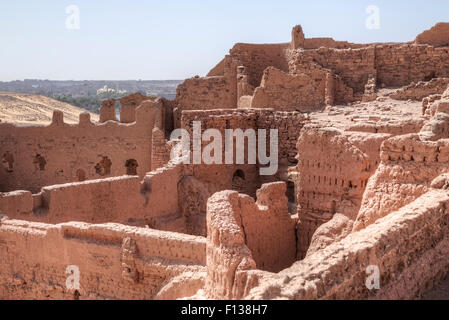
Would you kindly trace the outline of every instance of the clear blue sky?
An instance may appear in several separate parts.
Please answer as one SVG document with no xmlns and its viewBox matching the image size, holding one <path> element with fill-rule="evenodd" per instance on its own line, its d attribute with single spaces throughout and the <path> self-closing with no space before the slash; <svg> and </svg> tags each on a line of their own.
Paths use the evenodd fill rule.
<svg viewBox="0 0 449 320">
<path fill-rule="evenodd" d="M 211 0 L 168 0 L 164 1 L 144 0 L 17 0 L 11 1 L 1 0 L 0 5 L 0 82 L 28 78 L 60 80 L 72 79 L 76 80 L 177 79 L 206 74 L 228 51 L 236 42 L 273 43 L 290 41 L 291 27 L 301 23 L 307 37 L 329 36 L 337 40 L 347 40 L 353 42 L 410 41 L 419 33 L 440 21 L 449 21 L 449 0 L 443 0 L 292 0 L 229 0 L 225 1 Z M 67 16 L 65 8 L 73 4 L 80 8 L 80 30 L 67 30 L 65 24 Z M 377 5 L 380 10 L 380 30 L 369 30 L 364 26 L 368 15 L 365 11 L 368 5 Z"/>
</svg>

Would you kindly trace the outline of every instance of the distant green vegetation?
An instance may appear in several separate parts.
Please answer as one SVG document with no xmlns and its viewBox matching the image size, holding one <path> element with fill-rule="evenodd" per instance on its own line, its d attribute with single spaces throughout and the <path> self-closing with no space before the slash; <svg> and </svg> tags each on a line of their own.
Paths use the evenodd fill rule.
<svg viewBox="0 0 449 320">
<path fill-rule="evenodd" d="M 82 97 L 60 96 L 56 96 L 52 98 L 62 102 L 63 102 L 85 109 L 90 112 L 98 114 L 100 109 L 100 106 L 103 99 L 99 98 L 98 96 Z"/>
<path fill-rule="evenodd" d="M 52 97 L 53 99 L 73 105 L 84 109 L 90 112 L 94 113 L 99 114 L 100 108 L 102 101 L 110 99 L 119 99 L 125 96 L 130 95 L 130 93 L 123 93 L 109 92 L 107 93 L 102 93 L 98 95 L 94 96 L 85 96 L 75 97 L 63 95 L 57 95 Z M 139 93 L 145 95 L 144 91 Z"/>
</svg>

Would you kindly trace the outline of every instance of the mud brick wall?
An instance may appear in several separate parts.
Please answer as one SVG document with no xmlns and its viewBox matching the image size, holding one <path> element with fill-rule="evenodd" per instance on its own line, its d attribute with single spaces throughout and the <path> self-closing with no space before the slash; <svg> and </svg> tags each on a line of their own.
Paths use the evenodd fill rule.
<svg viewBox="0 0 449 320">
<path fill-rule="evenodd" d="M 296 144 L 301 129 L 308 121 L 308 117 L 298 112 L 289 112 L 275 111 L 271 109 L 238 109 L 234 110 L 189 111 L 182 113 L 182 127 L 192 134 L 193 130 L 193 121 L 201 121 L 203 130 L 214 128 L 221 130 L 241 128 L 243 130 L 250 128 L 255 130 L 262 129 L 266 129 L 269 136 L 269 129 L 277 129 L 279 141 L 279 158 L 288 158 L 289 161 L 296 162 L 295 157 L 297 153 Z"/>
<path fill-rule="evenodd" d="M 260 87 L 256 88 L 251 106 L 254 108 L 271 108 L 280 111 L 293 111 L 308 112 L 316 110 L 325 105 L 326 77 L 326 72 L 321 70 L 316 70 L 316 72 L 311 72 L 307 74 L 302 73 L 297 75 L 291 75 L 275 68 L 270 67 L 265 70 Z"/>
<path fill-rule="evenodd" d="M 253 299 L 339 299 L 413 299 L 428 288 L 436 285 L 449 267 L 449 263 L 446 258 L 449 253 L 449 237 L 447 236 L 449 223 L 449 196 L 446 190 L 433 189 L 405 207 L 381 219 L 374 224 L 339 241 L 295 264 L 278 275 L 263 275 L 246 298 Z M 369 266 L 378 266 L 380 273 L 380 290 L 368 290 L 365 283 L 368 276 L 366 271 Z M 239 285 L 244 286 L 258 281 L 252 279 Z M 277 292 L 272 291 L 277 283 L 281 289 Z M 285 283 L 285 275 L 289 274 L 289 280 Z"/>
<path fill-rule="evenodd" d="M 137 165 L 135 174 L 142 178 L 146 172 L 151 171 L 151 147 L 152 131 L 158 110 L 151 102 L 136 109 L 137 121 L 131 124 L 126 124 L 110 121 L 100 124 L 95 124 L 90 122 L 89 114 L 80 114 L 80 124 L 74 125 L 64 124 L 62 112 L 55 112 L 52 124 L 46 126 L 20 127 L 8 124 L 0 124 L 0 159 L 3 165 L 0 169 L 0 192 L 4 192 L 16 190 L 27 190 L 36 193 L 44 186 L 105 178 L 114 176 L 127 175 L 129 160 L 135 160 Z"/>
<path fill-rule="evenodd" d="M 12 220 L 3 218 L 0 223 L 0 299 L 9 299 L 152 299 L 167 280 L 183 272 L 203 270 L 206 262 L 205 238 L 140 228 L 130 227 L 116 224 L 94 225 L 82 223 L 72 223 L 53 225 Z M 70 274 L 66 274 L 67 266 L 78 266 L 80 273 L 80 288 L 76 291 L 66 287 L 66 281 Z"/>
<path fill-rule="evenodd" d="M 290 43 L 280 44 L 248 44 L 238 43 L 230 50 L 230 54 L 234 60 L 238 61 L 239 65 L 246 67 L 248 74 L 248 83 L 254 87 L 258 87 L 260 85 L 263 73 L 266 68 L 271 66 L 280 70 L 287 72 L 288 70 L 287 52 L 286 51 L 289 47 Z"/>
<path fill-rule="evenodd" d="M 178 200 L 178 184 L 185 173 L 182 165 L 167 164 L 167 166 L 147 174 L 142 181 L 138 176 L 126 176 L 46 187 L 38 194 L 32 194 L 26 191 L 18 191 L 7 193 L 0 193 L 0 211 L 12 218 L 47 223 L 59 223 L 71 221 L 78 221 L 94 223 L 114 222 L 140 226 L 148 225 L 153 220 L 165 216 L 179 213 Z M 176 231 L 182 232 L 184 227 Z"/>
<path fill-rule="evenodd" d="M 374 47 L 370 47 L 357 49 L 341 49 L 325 48 L 324 47 L 314 50 L 305 50 L 300 53 L 311 57 L 324 68 L 332 70 L 336 75 L 340 76 L 344 83 L 353 89 L 355 93 L 363 93 L 370 75 L 376 76 L 375 61 L 375 51 Z"/>
<path fill-rule="evenodd" d="M 208 228 L 207 247 L 207 276 L 205 290 L 210 297 L 224 299 L 238 299 L 247 294 L 244 282 L 250 280 L 246 270 L 261 269 L 265 270 L 278 271 L 290 265 L 295 259 L 296 252 L 295 221 L 288 212 L 284 183 L 264 184 L 261 189 L 257 191 L 257 202 L 248 196 L 229 191 L 225 191 L 214 194 L 207 202 L 207 224 Z"/>
<path fill-rule="evenodd" d="M 391 98 L 399 100 L 415 100 L 420 101 L 429 96 L 434 95 L 442 95 L 447 88 L 449 84 L 449 78 L 436 78 L 428 82 L 423 82 L 413 83 L 406 87 L 398 90 L 390 95 Z"/>
<path fill-rule="evenodd" d="M 298 201 L 298 213 L 301 221 L 298 225 L 298 258 L 304 258 L 313 235 L 319 226 L 333 218 L 334 214 L 338 212 L 355 219 L 361 203 L 363 194 L 369 179 L 374 173 L 380 161 L 379 152 L 382 142 L 391 135 L 385 134 L 345 133 L 329 128 L 304 127 L 298 142 L 298 164 L 297 169 L 299 173 L 297 181 L 295 181 Z"/>
<path fill-rule="evenodd" d="M 403 45 L 386 45 L 376 46 L 375 53 L 376 58 L 377 82 L 380 86 L 384 85 L 388 87 L 397 87 L 409 85 L 411 82 L 428 81 L 437 77 L 449 77 L 449 48 L 437 48 L 427 45 L 417 45 L 405 44 Z"/>
</svg>

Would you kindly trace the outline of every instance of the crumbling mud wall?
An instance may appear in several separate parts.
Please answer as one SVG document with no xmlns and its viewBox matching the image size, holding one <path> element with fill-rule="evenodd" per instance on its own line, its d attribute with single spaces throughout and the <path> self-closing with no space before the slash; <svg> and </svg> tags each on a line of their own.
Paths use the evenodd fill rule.
<svg viewBox="0 0 449 320">
<path fill-rule="evenodd" d="M 210 297 L 221 299 L 238 299 L 244 297 L 248 292 L 244 285 L 247 281 L 251 282 L 251 276 L 246 273 L 249 269 L 257 273 L 257 269 L 279 271 L 295 262 L 296 254 L 295 221 L 288 212 L 287 201 L 285 194 L 285 183 L 265 184 L 258 192 L 258 202 L 248 196 L 229 191 L 225 191 L 214 194 L 208 201 L 207 208 L 208 239 L 207 244 L 207 276 L 205 290 Z"/>
<path fill-rule="evenodd" d="M 325 97 L 326 87 L 326 73 L 323 71 L 312 74 L 308 74 L 302 73 L 298 75 L 291 75 L 273 67 L 269 67 L 264 72 L 260 86 L 256 89 L 251 105 L 252 108 L 270 108 L 281 111 L 299 111 L 304 112 L 316 110 L 325 105 L 326 101 Z"/>
<path fill-rule="evenodd" d="M 362 200 L 370 178 L 374 175 L 381 161 L 381 144 L 393 136 L 417 132 L 421 129 L 424 123 L 424 119 L 407 119 L 383 121 L 379 118 L 374 121 L 365 120 L 358 123 L 353 119 L 354 124 L 349 124 L 345 129 L 328 127 L 318 123 L 309 124 L 304 127 L 298 140 L 298 164 L 295 170 L 296 174 L 292 176 L 295 186 L 297 205 L 297 211 L 300 221 L 298 225 L 298 257 L 301 259 L 348 235 L 352 231 L 353 225 L 362 204 Z"/>
<path fill-rule="evenodd" d="M 291 43 L 277 44 L 236 44 L 227 56 L 204 78 L 197 77 L 186 81 L 179 89 L 176 100 L 179 110 L 229 109 L 239 107 L 274 108 L 278 110 L 296 110 L 306 112 L 314 110 L 325 105 L 348 103 L 358 100 L 370 101 L 376 98 L 376 88 L 409 86 L 412 82 L 429 81 L 438 77 L 447 77 L 449 72 L 447 43 L 448 26 L 438 25 L 430 31 L 419 36 L 414 43 L 399 43 L 352 44 L 327 38 L 306 39 L 300 26 L 293 27 Z"/>
<path fill-rule="evenodd" d="M 391 98 L 399 100 L 415 100 L 420 101 L 429 96 L 434 95 L 440 95 L 444 93 L 447 88 L 449 84 L 449 78 L 435 78 L 430 81 L 426 82 L 422 81 L 423 82 L 413 83 L 394 92 L 390 96 Z"/>
<path fill-rule="evenodd" d="M 434 78 L 441 77 L 448 77 L 449 73 L 449 64 L 448 60 L 449 52 L 446 48 L 437 48 L 427 45 L 398 44 L 396 45 L 382 45 L 376 46 L 375 53 L 376 58 L 377 82 L 380 87 L 399 87 L 408 85 L 413 82 L 425 81 L 429 81 Z"/>
<path fill-rule="evenodd" d="M 345 84 L 352 88 L 354 91 L 359 93 L 364 92 L 364 88 L 370 76 L 376 76 L 375 63 L 375 51 L 374 47 L 370 47 L 357 49 L 338 49 L 322 47 L 318 49 L 301 51 L 300 55 L 309 56 L 322 67 L 330 70 L 341 77 Z"/>
<path fill-rule="evenodd" d="M 449 267 L 446 257 L 449 251 L 448 224 L 449 214 L 448 210 L 449 196 L 446 190 L 432 189 L 412 203 L 379 220 L 374 224 L 339 241 L 297 263 L 276 275 L 265 275 L 259 281 L 253 279 L 252 283 L 258 283 L 245 298 L 256 299 L 414 299 L 439 282 Z M 380 290 L 369 290 L 366 283 L 375 266 L 380 272 Z"/>
<path fill-rule="evenodd" d="M 415 43 L 420 44 L 426 44 L 431 45 L 437 47 L 449 46 L 449 23 L 437 23 L 436 25 L 417 36 Z"/>
<path fill-rule="evenodd" d="M 447 208 L 449 197 L 447 190 L 433 189 L 409 205 L 379 220 L 365 229 L 350 235 L 309 256 L 276 274 L 255 269 L 255 262 L 251 252 L 245 244 L 243 229 L 238 227 L 240 222 L 233 213 L 232 203 L 238 201 L 238 194 L 222 193 L 214 195 L 210 200 L 208 215 L 208 225 L 211 231 L 207 241 L 207 276 L 205 290 L 210 297 L 222 299 L 377 299 L 414 299 L 438 282 L 444 275 L 449 265 L 445 258 L 449 251 L 449 239 L 446 235 L 448 226 L 449 212 Z M 380 289 L 369 289 L 366 284 L 369 276 L 377 267 L 379 271 Z"/>
<path fill-rule="evenodd" d="M 244 271 L 256 269 L 256 263 L 252 257 L 251 252 L 245 243 L 245 237 L 233 209 L 232 205 L 228 199 L 232 197 L 233 201 L 238 201 L 238 192 L 225 191 L 220 194 L 216 194 L 208 200 L 208 210 L 207 219 L 208 233 L 206 251 L 207 278 L 206 279 L 205 290 L 210 298 L 219 299 L 240 299 L 249 293 L 244 286 L 238 284 L 244 283 L 248 278 Z"/>
<path fill-rule="evenodd" d="M 126 299 L 152 299 L 168 279 L 187 271 L 198 272 L 203 270 L 206 262 L 205 238 L 140 228 L 128 227 L 117 224 L 94 225 L 82 223 L 72 223 L 53 225 L 12 220 L 2 217 L 0 223 L 0 299 L 7 299 Z M 74 270 L 73 266 L 79 270 L 79 288 L 66 286 L 73 283 L 68 278 L 75 275 L 66 270 Z"/>
<path fill-rule="evenodd" d="M 324 68 L 330 70 L 341 78 L 345 84 L 354 90 L 354 93 L 364 93 L 366 84 L 371 77 L 375 79 L 378 87 L 399 87 L 408 85 L 413 82 L 428 81 L 438 77 L 447 77 L 449 70 L 449 65 L 447 62 L 448 50 L 444 48 L 438 48 L 428 45 L 404 44 L 375 44 L 363 48 L 353 49 L 339 49 L 322 47 L 318 49 L 308 50 L 298 50 L 291 56 L 295 59 L 290 63 L 293 65 L 302 63 L 304 59 L 302 56 L 309 57 L 314 61 Z"/>
<path fill-rule="evenodd" d="M 197 110 L 220 109 L 228 109 L 235 108 L 237 104 L 237 72 L 238 62 L 234 60 L 231 56 L 227 55 L 223 61 L 219 65 L 223 72 L 213 73 L 215 75 L 202 78 L 198 76 L 186 80 L 178 86 L 175 101 L 177 111 L 179 114 L 184 110 Z"/>
<path fill-rule="evenodd" d="M 367 188 L 361 208 L 354 226 L 354 230 L 360 230 L 378 219 L 392 212 L 413 201 L 418 197 L 427 192 L 433 179 L 447 171 L 448 154 L 449 146 L 446 139 L 435 141 L 422 141 L 417 133 L 388 139 L 382 146 L 381 153 L 382 162 L 374 176 L 369 182 Z"/>
<path fill-rule="evenodd" d="M 368 185 L 361 208 L 354 226 L 354 230 L 360 230 L 378 219 L 411 202 L 429 190 L 433 179 L 448 171 L 449 151 L 449 145 L 448 141 L 449 135 L 449 100 L 445 94 L 441 101 L 437 101 L 435 115 L 426 122 L 419 133 L 398 136 L 386 140 L 382 145 L 380 155 L 382 162 Z"/>
<path fill-rule="evenodd" d="M 266 68 L 271 67 L 287 72 L 288 70 L 288 54 L 287 49 L 289 49 L 290 45 L 289 43 L 277 44 L 250 44 L 238 43 L 230 50 L 230 54 L 233 59 L 237 61 L 239 66 L 244 66 L 248 71 L 248 82 L 251 86 L 256 87 L 260 85 L 263 73 Z"/>
<path fill-rule="evenodd" d="M 237 109 L 233 110 L 218 110 L 196 111 L 189 111 L 183 112 L 181 127 L 187 130 L 193 136 L 193 121 L 200 121 L 203 131 L 210 129 L 217 129 L 224 135 L 226 129 L 241 129 L 244 131 L 251 128 L 257 132 L 258 129 L 265 129 L 267 133 L 267 142 L 269 142 L 269 129 L 278 129 L 278 139 L 279 159 L 286 159 L 292 163 L 296 163 L 295 157 L 297 153 L 296 144 L 301 128 L 310 120 L 307 116 L 295 111 L 289 112 L 281 112 L 270 109 Z"/>
<path fill-rule="evenodd" d="M 27 191 L 6 193 L 0 194 L 0 210 L 11 218 L 50 223 L 60 223 L 74 221 L 78 221 L 94 223 L 103 223 L 112 222 L 144 225 L 144 205 L 145 199 L 141 192 L 141 180 L 137 177 L 124 177 L 119 177 L 78 183 L 74 183 L 44 187 L 40 193 L 34 195 Z"/>
<path fill-rule="evenodd" d="M 198 77 L 188 79 L 177 88 L 177 100 L 178 104 L 182 110 L 196 110 L 219 109 L 230 109 L 235 107 L 236 103 L 236 88 L 233 87 L 234 81 L 223 76 L 217 76 L 213 77 L 200 78 Z"/>
<path fill-rule="evenodd" d="M 28 190 L 37 193 L 43 186 L 104 178 L 129 174 L 143 177 L 145 173 L 151 171 L 151 149 L 152 132 L 157 116 L 157 110 L 153 102 L 146 102 L 136 109 L 137 121 L 131 124 L 125 124 L 111 121 L 101 124 L 94 124 L 90 122 L 89 114 L 80 114 L 80 121 L 78 125 L 69 125 L 64 123 L 62 112 L 54 112 L 53 121 L 49 126 L 29 127 L 19 127 L 7 124 L 0 124 L 0 155 L 2 159 L 2 178 L 0 182 L 0 192 L 19 190 Z"/>
<path fill-rule="evenodd" d="M 149 172 L 142 180 L 136 176 L 124 176 L 97 180 L 44 187 L 40 193 L 34 194 L 28 191 L 16 191 L 8 193 L 0 193 L 0 211 L 12 218 L 33 221 L 51 223 L 59 223 L 73 221 L 96 223 L 114 222 L 138 226 L 149 226 L 154 228 L 177 232 L 190 233 L 184 220 L 174 224 L 170 221 L 165 221 L 169 217 L 178 217 L 182 210 L 179 205 L 178 192 L 178 185 L 183 177 L 191 175 L 187 169 L 181 164 L 169 163 L 168 165 L 155 171 Z"/>
<path fill-rule="evenodd" d="M 325 47 L 341 49 L 354 48 L 363 47 L 364 45 L 355 44 L 344 41 L 336 41 L 331 38 L 306 38 L 301 25 L 295 25 L 292 30 L 292 39 L 290 45 L 292 49 L 304 48 L 305 49 L 317 49 L 321 47 Z"/>
<path fill-rule="evenodd" d="M 322 225 L 330 221 L 337 213 L 345 216 L 350 220 L 354 220 L 360 207 L 363 194 L 369 179 L 375 171 L 380 160 L 379 153 L 381 143 L 391 135 L 387 134 L 374 134 L 355 132 L 346 132 L 333 128 L 323 128 L 312 126 L 307 126 L 303 130 L 298 141 L 298 163 L 297 170 L 299 174 L 296 183 L 298 210 L 300 221 L 298 225 L 298 257 L 304 258 L 311 242 L 313 234 Z"/>
</svg>

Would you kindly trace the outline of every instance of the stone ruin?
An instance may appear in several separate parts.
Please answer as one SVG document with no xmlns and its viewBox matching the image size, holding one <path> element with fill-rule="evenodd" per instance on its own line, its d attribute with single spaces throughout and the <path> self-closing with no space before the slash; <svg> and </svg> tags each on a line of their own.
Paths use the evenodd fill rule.
<svg viewBox="0 0 449 320">
<path fill-rule="evenodd" d="M 150 98 L 137 94 L 121 99 L 120 121 L 116 117 L 115 100 L 103 101 L 99 123 L 92 123 L 88 113 L 80 114 L 79 125 L 65 124 L 62 112 L 55 112 L 51 125 L 26 127 L 2 123 L 0 129 L 0 299 L 417 299 L 433 289 L 449 273 L 449 61 L 449 24 L 442 23 L 418 36 L 414 42 L 398 43 L 355 44 L 326 38 L 306 38 L 300 25 L 293 28 L 291 42 L 278 44 L 236 44 L 225 58 L 205 76 L 188 79 L 178 87 L 176 99 Z M 169 157 L 179 141 L 170 140 L 170 133 L 179 127 L 191 132 L 193 121 L 200 121 L 203 129 L 279 129 L 279 168 L 274 176 L 259 175 L 260 164 L 229 164 L 223 165 L 185 164 Z M 367 271 L 373 266 L 379 270 L 379 288 L 372 288 L 366 285 Z M 79 287 L 67 286 L 67 278 L 74 265 L 79 270 Z"/>
</svg>

